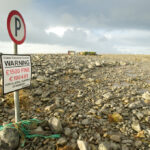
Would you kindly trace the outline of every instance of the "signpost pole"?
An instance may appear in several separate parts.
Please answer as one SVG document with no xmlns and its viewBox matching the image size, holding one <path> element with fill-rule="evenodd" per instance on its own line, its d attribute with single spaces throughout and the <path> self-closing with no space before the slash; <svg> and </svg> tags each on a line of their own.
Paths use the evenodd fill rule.
<svg viewBox="0 0 150 150">
<path fill-rule="evenodd" d="M 19 91 L 15 91 L 14 94 L 14 100 L 15 114 L 15 122 L 19 122 L 20 120 L 20 111 L 19 107 L 20 109 L 19 104 Z M 18 53 L 17 49 L 17 45 L 18 44 L 14 43 L 14 54 L 17 54 Z"/>
<path fill-rule="evenodd" d="M 26 37 L 26 28 L 24 20 L 21 14 L 16 10 L 12 10 L 9 14 L 7 20 L 7 26 L 8 32 L 10 37 L 14 43 L 14 54 L 18 55 L 16 54 L 18 53 L 17 50 L 17 44 L 22 44 L 24 41 Z M 15 122 L 16 122 L 20 121 L 20 117 L 19 100 L 19 91 L 15 91 L 14 94 L 14 99 L 15 115 Z M 24 75 L 23 77 L 25 77 Z M 27 76 L 28 78 L 28 75 Z"/>
</svg>

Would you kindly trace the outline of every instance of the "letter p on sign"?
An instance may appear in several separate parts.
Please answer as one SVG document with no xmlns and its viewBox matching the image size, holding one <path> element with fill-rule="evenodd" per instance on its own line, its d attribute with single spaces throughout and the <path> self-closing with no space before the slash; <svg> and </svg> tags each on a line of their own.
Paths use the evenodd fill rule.
<svg viewBox="0 0 150 150">
<path fill-rule="evenodd" d="M 10 12 L 7 19 L 7 26 L 8 32 L 9 34 L 11 39 L 17 44 L 22 44 L 24 41 L 26 37 L 26 30 L 25 23 L 23 18 L 19 12 L 15 10 L 14 10 Z"/>
</svg>

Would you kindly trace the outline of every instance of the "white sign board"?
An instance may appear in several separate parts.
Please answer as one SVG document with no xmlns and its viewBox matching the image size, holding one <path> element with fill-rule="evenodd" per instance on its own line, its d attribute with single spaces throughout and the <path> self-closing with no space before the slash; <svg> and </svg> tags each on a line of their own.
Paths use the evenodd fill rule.
<svg viewBox="0 0 150 150">
<path fill-rule="evenodd" d="M 2 62 L 3 80 L 3 92 L 4 94 L 18 90 L 23 88 L 26 87 L 30 86 L 31 76 L 31 57 L 26 55 L 3 55 L 1 56 Z"/>
</svg>

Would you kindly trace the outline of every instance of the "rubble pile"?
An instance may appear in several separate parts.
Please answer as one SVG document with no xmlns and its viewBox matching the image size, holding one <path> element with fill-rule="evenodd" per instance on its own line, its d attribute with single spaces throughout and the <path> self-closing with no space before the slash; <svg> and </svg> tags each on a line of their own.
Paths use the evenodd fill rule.
<svg viewBox="0 0 150 150">
<path fill-rule="evenodd" d="M 18 130 L 12 129 L 7 129 L 0 131 L 0 143 L 1 149 L 36 150 L 137 150 L 150 150 L 150 73 L 149 69 L 150 61 L 149 57 L 143 56 L 108 56 L 92 56 L 48 55 L 32 55 L 32 74 L 31 87 L 24 89 L 29 96 L 28 105 L 26 109 L 22 108 L 20 113 L 21 115 L 21 120 L 27 120 L 32 118 L 36 118 L 40 120 L 44 120 L 46 124 L 37 126 L 31 131 L 43 134 L 48 133 L 49 135 L 56 134 L 61 134 L 60 138 L 42 138 L 36 137 L 28 139 L 27 138 L 24 147 L 19 146 L 19 135 Z M 1 97 L 0 104 L 0 124 L 6 124 L 14 121 L 14 108 L 9 106 L 5 97 Z"/>
</svg>

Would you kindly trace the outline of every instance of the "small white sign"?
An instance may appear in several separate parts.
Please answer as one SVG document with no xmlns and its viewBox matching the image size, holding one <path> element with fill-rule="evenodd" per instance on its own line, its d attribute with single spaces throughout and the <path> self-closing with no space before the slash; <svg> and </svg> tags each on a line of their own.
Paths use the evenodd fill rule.
<svg viewBox="0 0 150 150">
<path fill-rule="evenodd" d="M 26 55 L 2 55 L 2 62 L 3 80 L 3 92 L 4 94 L 18 90 L 26 87 L 30 86 L 31 78 L 31 57 Z"/>
</svg>

